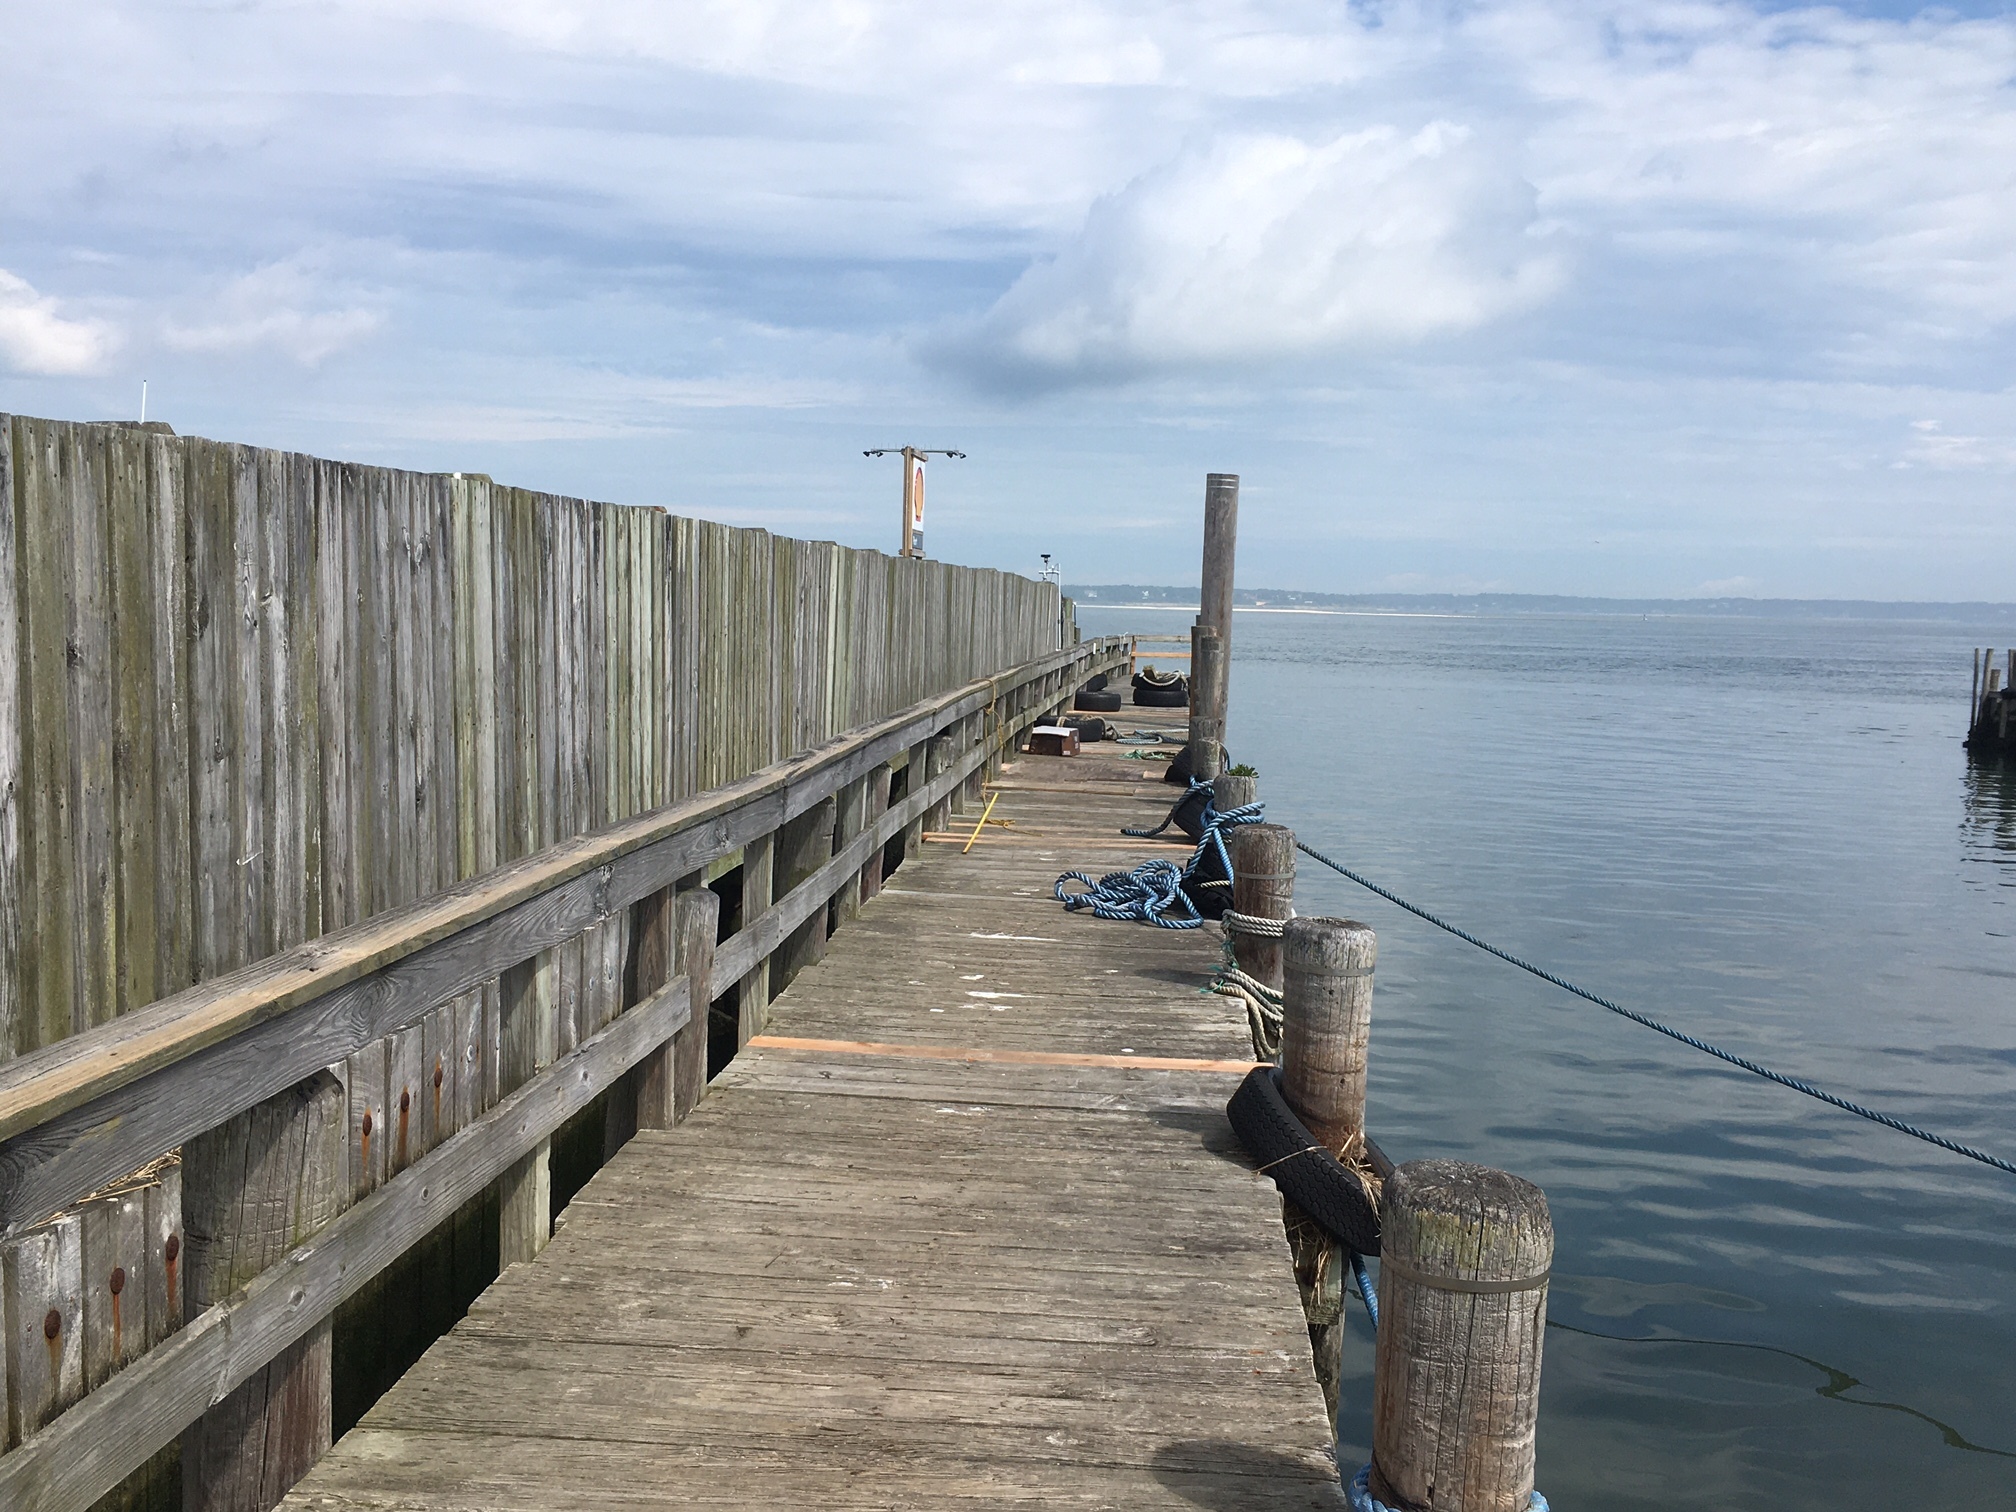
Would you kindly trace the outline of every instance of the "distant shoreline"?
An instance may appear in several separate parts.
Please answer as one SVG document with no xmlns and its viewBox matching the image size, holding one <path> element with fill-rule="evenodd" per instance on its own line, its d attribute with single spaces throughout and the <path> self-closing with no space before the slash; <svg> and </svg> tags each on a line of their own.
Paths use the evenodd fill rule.
<svg viewBox="0 0 2016 1512">
<path fill-rule="evenodd" d="M 1565 614 L 1575 615 L 1924 621 L 1937 622 L 2016 622 L 2016 603 L 1744 598 L 1634 599 L 1525 594 L 1334 594 L 1260 588 L 1235 591 L 1235 610 L 1252 612 L 1429 617 Z M 1193 587 L 1120 584 L 1065 585 L 1063 590 L 1081 609 L 1102 608 L 1197 613 L 1197 590 Z"/>
</svg>

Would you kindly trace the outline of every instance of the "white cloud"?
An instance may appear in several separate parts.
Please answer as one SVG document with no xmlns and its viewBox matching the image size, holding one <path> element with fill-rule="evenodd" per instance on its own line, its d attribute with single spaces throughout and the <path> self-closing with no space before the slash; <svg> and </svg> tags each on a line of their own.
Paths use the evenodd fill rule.
<svg viewBox="0 0 2016 1512">
<path fill-rule="evenodd" d="M 306 261 L 291 259 L 270 263 L 232 281 L 202 306 L 202 314 L 187 323 L 170 319 L 163 327 L 161 340 L 170 348 L 183 351 L 229 353 L 267 347 L 310 368 L 373 334 L 384 323 L 381 312 L 363 305 L 331 303 L 324 282 Z"/>
<path fill-rule="evenodd" d="M 1093 207 L 1077 240 L 1024 274 L 983 321 L 971 342 L 979 361 L 1038 382 L 1121 376 L 1193 363 L 1250 363 L 1351 348 L 1388 346 L 1470 329 L 1544 299 L 1559 283 L 1560 261 L 1533 232 L 1533 190 L 1461 127 L 1439 120 L 1409 135 L 1386 125 L 1314 142 L 1283 135 L 1226 136 L 1141 178 Z"/>
<path fill-rule="evenodd" d="M 99 371 L 118 343 L 117 333 L 103 321 L 64 317 L 55 298 L 39 294 L 28 282 L 0 268 L 0 352 L 11 369 L 22 374 L 49 376 L 85 375 Z"/>
<path fill-rule="evenodd" d="M 1981 436 L 1946 433 L 1938 420 L 1922 419 L 1911 423 L 1912 436 L 1903 454 L 1893 466 L 1902 469 L 1924 467 L 1942 471 L 1976 470 L 2016 466 L 2016 446 L 1995 443 Z"/>
</svg>

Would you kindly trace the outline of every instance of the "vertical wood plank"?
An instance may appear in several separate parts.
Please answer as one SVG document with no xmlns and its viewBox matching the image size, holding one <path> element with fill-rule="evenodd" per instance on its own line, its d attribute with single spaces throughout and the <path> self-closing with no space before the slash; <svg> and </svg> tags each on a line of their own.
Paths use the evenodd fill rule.
<svg viewBox="0 0 2016 1512">
<path fill-rule="evenodd" d="M 186 1281 L 192 1313 L 222 1300 L 318 1233 L 347 1205 L 344 1160 L 345 1095 L 337 1079 L 324 1071 L 191 1142 L 185 1154 Z M 185 1512 L 267 1512 L 328 1448 L 332 1438 L 331 1323 L 327 1320 L 232 1391 L 182 1435 Z"/>
<path fill-rule="evenodd" d="M 21 779 L 23 937 L 20 964 L 22 988 L 14 1049 L 24 1052 L 64 1037 L 71 1032 L 71 1010 L 76 994 L 72 930 L 72 874 L 69 790 L 71 760 L 67 662 L 70 493 L 61 475 L 58 427 L 53 422 L 17 420 L 15 463 L 22 680 L 21 711 L 27 734 Z"/>
<path fill-rule="evenodd" d="M 19 804 L 23 731 L 21 719 L 19 613 L 14 465 L 14 419 L 0 413 L 0 1064 L 14 1055 L 21 1013 L 21 957 L 23 887 Z M 0 1442 L 5 1440 L 6 1407 L 0 1402 Z M 4 1319 L 0 1319 L 0 1337 L 5 1333 Z M 4 1376 L 4 1358 L 0 1358 L 0 1376 Z"/>
<path fill-rule="evenodd" d="M 155 864 L 153 899 L 156 952 L 155 993 L 159 997 L 187 988 L 195 979 L 193 936 L 195 923 L 191 829 L 193 786 L 189 720 L 192 623 L 189 592 L 186 445 L 168 436 L 149 436 L 147 446 L 153 660 L 153 841 Z"/>
<path fill-rule="evenodd" d="M 117 1008 L 117 891 L 114 873 L 115 786 L 112 765 L 113 681 L 105 442 L 102 428 L 72 425 L 64 428 L 65 469 L 71 494 L 72 557 L 68 589 L 68 711 L 71 728 L 71 878 L 76 900 L 75 977 L 78 995 L 71 1012 L 72 1034 L 113 1017 Z"/>
<path fill-rule="evenodd" d="M 231 966 L 239 966 L 273 953 L 276 936 L 271 893 L 270 764 L 265 715 L 267 699 L 267 585 L 262 567 L 264 524 L 260 486 L 261 454 L 251 447 L 230 447 L 234 672 L 228 695 L 233 703 L 236 771 L 232 787 L 232 874 L 238 886 L 239 933 L 227 946 Z"/>
<path fill-rule="evenodd" d="M 149 1245 L 145 1190 L 137 1187 L 81 1205 L 85 1387 L 93 1391 L 145 1351 L 149 1344 L 146 1272 Z"/>
<path fill-rule="evenodd" d="M 346 1092 L 346 1133 L 347 1163 L 351 1201 L 359 1200 L 382 1185 L 387 1173 L 388 1128 L 387 1103 L 388 1069 L 386 1043 L 379 1040 L 346 1058 L 342 1079 Z"/>
<path fill-rule="evenodd" d="M 68 1214 L 21 1236 L 6 1249 L 4 1267 L 10 1327 L 6 1345 L 11 1441 L 18 1445 L 84 1394 L 81 1219 Z"/>
<path fill-rule="evenodd" d="M 146 1268 L 148 1343 L 150 1348 L 181 1328 L 184 1319 L 185 1299 L 183 1284 L 182 1170 L 179 1158 L 161 1169 L 145 1191 L 148 1250 Z"/>
</svg>

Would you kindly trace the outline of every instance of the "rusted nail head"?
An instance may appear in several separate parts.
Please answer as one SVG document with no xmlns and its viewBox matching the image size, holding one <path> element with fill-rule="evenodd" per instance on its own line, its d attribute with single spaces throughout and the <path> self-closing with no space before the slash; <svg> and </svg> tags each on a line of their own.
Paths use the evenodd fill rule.
<svg viewBox="0 0 2016 1512">
<path fill-rule="evenodd" d="M 126 1280 L 126 1273 L 123 1267 L 115 1267 L 111 1273 L 109 1280 L 109 1288 L 112 1295 L 117 1296 L 123 1292 Z"/>
<path fill-rule="evenodd" d="M 368 1111 L 362 1116 L 361 1131 L 364 1137 L 369 1138 L 372 1133 L 374 1125 L 372 1115 Z"/>
<path fill-rule="evenodd" d="M 411 1103 L 410 1090 L 402 1089 L 400 1100 L 400 1111 L 403 1113 L 409 1112 Z"/>
<path fill-rule="evenodd" d="M 433 1085 L 437 1090 L 442 1087 L 444 1080 L 444 1070 L 438 1059 L 433 1074 Z"/>
<path fill-rule="evenodd" d="M 45 1338 L 52 1341 L 58 1337 L 61 1331 L 62 1321 L 60 1311 L 53 1308 L 48 1311 L 44 1321 L 44 1328 Z"/>
<path fill-rule="evenodd" d="M 173 1263 L 179 1255 L 180 1243 L 179 1236 L 172 1234 L 167 1238 L 165 1245 L 165 1257 L 168 1262 Z"/>
</svg>

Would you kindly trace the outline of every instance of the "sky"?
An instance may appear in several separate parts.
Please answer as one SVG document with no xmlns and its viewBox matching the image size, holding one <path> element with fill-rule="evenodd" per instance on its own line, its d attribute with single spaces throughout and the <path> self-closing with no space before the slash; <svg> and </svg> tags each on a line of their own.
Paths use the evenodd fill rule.
<svg viewBox="0 0 2016 1512">
<path fill-rule="evenodd" d="M 1195 583 L 1204 473 L 1241 474 L 1240 582 L 1312 590 L 2016 600 L 2016 12 L 2003 3 L 1792 8 L 1669 0 L 1216 0 L 1198 4 L 388 0 L 207 4 L 15 0 L 0 65 L 0 410 L 81 419 L 148 416 L 189 433 L 517 483 L 890 550 L 899 536 L 899 464 L 861 451 L 908 444 L 967 452 L 931 465 L 926 549 L 948 559 L 1030 571 L 1050 551 L 1071 581 Z"/>
</svg>

